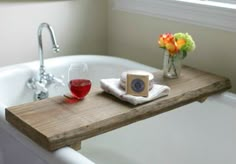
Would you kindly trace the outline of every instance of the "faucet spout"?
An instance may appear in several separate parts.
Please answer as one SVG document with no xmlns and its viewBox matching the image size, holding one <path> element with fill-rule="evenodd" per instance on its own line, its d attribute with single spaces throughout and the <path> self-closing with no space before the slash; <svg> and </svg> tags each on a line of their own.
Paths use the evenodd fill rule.
<svg viewBox="0 0 236 164">
<path fill-rule="evenodd" d="M 43 43 L 42 45 L 42 32 L 44 28 L 47 28 L 49 31 L 51 38 L 53 46 L 52 48 L 55 53 L 56 51 L 56 53 L 60 51 L 59 46 L 57 43 L 54 31 L 52 27 L 53 26 L 51 26 L 47 23 L 41 23 L 38 29 L 38 42 L 39 50 L 40 66 L 40 82 L 42 82 L 45 71 L 44 62 Z"/>
<path fill-rule="evenodd" d="M 39 100 L 47 98 L 49 95 L 48 87 L 52 84 L 55 83 L 55 84 L 59 84 L 62 86 L 64 86 L 63 80 L 59 78 L 58 78 L 51 74 L 46 72 L 45 70 L 44 61 L 44 57 L 42 41 L 42 32 L 44 28 L 47 28 L 49 31 L 51 38 L 53 47 L 52 48 L 54 52 L 59 52 L 59 45 L 57 44 L 55 34 L 53 29 L 49 24 L 45 23 L 41 23 L 38 29 L 38 40 L 39 52 L 40 64 L 39 73 L 39 77 L 37 76 L 36 78 L 34 77 L 28 80 L 27 85 L 30 89 L 34 90 L 35 98 L 35 100 Z"/>
</svg>

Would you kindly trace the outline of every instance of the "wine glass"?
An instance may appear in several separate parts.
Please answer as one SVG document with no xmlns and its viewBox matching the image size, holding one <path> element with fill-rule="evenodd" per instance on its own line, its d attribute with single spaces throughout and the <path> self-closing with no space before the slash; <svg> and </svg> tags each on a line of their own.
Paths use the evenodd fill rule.
<svg viewBox="0 0 236 164">
<path fill-rule="evenodd" d="M 73 96 L 69 98 L 74 98 L 79 100 L 84 99 L 84 98 L 89 92 L 91 88 L 92 83 L 91 82 L 88 78 L 88 65 L 85 63 L 72 63 L 69 68 L 68 73 L 68 86 L 70 91 L 72 95 Z"/>
</svg>

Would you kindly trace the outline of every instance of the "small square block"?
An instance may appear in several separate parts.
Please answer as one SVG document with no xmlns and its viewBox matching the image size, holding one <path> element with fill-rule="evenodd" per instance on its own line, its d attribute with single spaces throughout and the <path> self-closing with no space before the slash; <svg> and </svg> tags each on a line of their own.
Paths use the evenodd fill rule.
<svg viewBox="0 0 236 164">
<path fill-rule="evenodd" d="M 126 93 L 134 96 L 139 96 L 148 97 L 149 89 L 149 76 L 147 75 L 141 75 L 131 74 L 127 74 L 126 89 Z"/>
</svg>

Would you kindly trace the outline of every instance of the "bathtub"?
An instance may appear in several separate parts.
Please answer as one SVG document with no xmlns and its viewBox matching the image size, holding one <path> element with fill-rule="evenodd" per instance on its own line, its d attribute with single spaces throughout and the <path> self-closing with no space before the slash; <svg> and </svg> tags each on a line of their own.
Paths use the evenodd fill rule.
<svg viewBox="0 0 236 164">
<path fill-rule="evenodd" d="M 236 112 L 235 110 L 236 98 L 235 94 L 227 92 L 210 97 L 203 103 L 195 102 L 177 109 L 118 129 L 89 139 L 82 141 L 82 150 L 76 151 L 68 147 L 61 148 L 54 152 L 49 152 L 43 149 L 18 131 L 5 120 L 5 107 L 33 101 L 33 91 L 26 87 L 26 83 L 28 79 L 37 74 L 39 65 L 38 61 L 20 64 L 0 68 L 0 164 L 93 164 L 154 164 L 158 163 L 165 164 L 181 164 L 185 163 L 192 164 L 220 164 L 224 163 L 231 164 L 236 164 Z M 46 70 L 56 76 L 65 76 L 64 81 L 67 82 L 67 73 L 70 63 L 79 62 L 83 61 L 87 63 L 89 67 L 89 71 L 88 76 L 92 79 L 93 87 L 98 87 L 100 78 L 110 78 L 119 77 L 121 72 L 131 69 L 140 69 L 152 72 L 157 69 L 138 63 L 129 60 L 113 57 L 93 55 L 78 55 L 72 56 L 59 57 L 45 60 Z M 49 89 L 49 96 L 61 95 L 69 91 L 67 87 L 59 87 L 51 86 Z"/>
</svg>

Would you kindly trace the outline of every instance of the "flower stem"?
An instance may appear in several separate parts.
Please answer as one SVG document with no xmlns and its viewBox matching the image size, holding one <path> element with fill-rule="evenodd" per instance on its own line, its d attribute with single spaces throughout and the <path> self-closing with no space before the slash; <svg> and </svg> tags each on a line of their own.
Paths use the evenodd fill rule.
<svg viewBox="0 0 236 164">
<path fill-rule="evenodd" d="M 170 61 L 171 57 L 168 58 L 168 63 L 169 67 L 168 71 L 169 73 L 172 67 L 172 64 L 169 65 L 169 63 L 172 63 L 172 61 Z"/>
<path fill-rule="evenodd" d="M 175 63 L 174 57 L 170 57 L 171 59 L 171 64 L 168 71 L 169 73 L 172 67 L 173 67 L 174 72 L 177 78 L 178 76 L 175 64 L 174 61 Z"/>
</svg>

